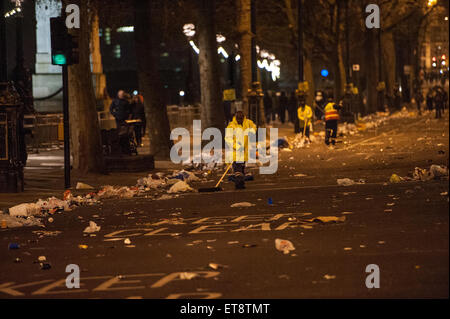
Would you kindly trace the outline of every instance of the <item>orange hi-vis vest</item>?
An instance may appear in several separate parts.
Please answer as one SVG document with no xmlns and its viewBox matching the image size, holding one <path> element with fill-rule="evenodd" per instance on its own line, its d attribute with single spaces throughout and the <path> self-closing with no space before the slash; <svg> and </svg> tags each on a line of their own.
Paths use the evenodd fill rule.
<svg viewBox="0 0 450 319">
<path fill-rule="evenodd" d="M 325 106 L 325 121 L 335 120 L 339 120 L 339 115 L 338 110 L 334 107 L 335 103 L 331 102 Z"/>
</svg>

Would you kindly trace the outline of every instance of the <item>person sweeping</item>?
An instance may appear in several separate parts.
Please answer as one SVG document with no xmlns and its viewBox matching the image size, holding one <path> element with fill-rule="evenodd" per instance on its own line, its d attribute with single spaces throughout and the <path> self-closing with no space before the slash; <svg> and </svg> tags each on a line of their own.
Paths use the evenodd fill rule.
<svg viewBox="0 0 450 319">
<path fill-rule="evenodd" d="M 243 108 L 237 108 L 234 118 L 229 124 L 226 130 L 225 142 L 230 150 L 234 152 L 226 152 L 226 163 L 232 163 L 233 170 L 236 189 L 245 189 L 245 165 L 248 160 L 248 134 L 256 134 L 256 126 L 251 120 L 246 118 L 242 109 Z"/>
<path fill-rule="evenodd" d="M 310 143 L 310 125 L 312 120 L 313 112 L 311 107 L 307 105 L 306 104 L 306 95 L 301 92 L 298 96 L 298 100 L 299 106 L 297 111 L 298 115 L 300 131 L 303 135 L 303 139 L 309 143 Z"/>
</svg>

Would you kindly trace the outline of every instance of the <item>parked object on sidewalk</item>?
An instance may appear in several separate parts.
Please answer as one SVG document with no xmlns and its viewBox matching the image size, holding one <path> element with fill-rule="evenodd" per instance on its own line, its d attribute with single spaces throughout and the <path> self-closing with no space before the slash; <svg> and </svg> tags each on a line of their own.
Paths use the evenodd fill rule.
<svg viewBox="0 0 450 319">
<path fill-rule="evenodd" d="M 91 221 L 89 222 L 89 226 L 85 228 L 84 233 L 92 233 L 100 231 L 101 227 L 102 226 L 98 226 L 95 222 Z"/>
<path fill-rule="evenodd" d="M 256 205 L 248 202 L 241 202 L 239 203 L 235 203 L 230 206 L 232 208 L 238 208 L 251 207 Z"/>
<path fill-rule="evenodd" d="M 79 190 L 93 189 L 95 188 L 87 184 L 80 182 L 78 182 L 76 186 L 76 189 Z"/>
<path fill-rule="evenodd" d="M 291 250 L 292 251 L 296 249 L 295 248 L 292 242 L 288 240 L 280 239 L 275 239 L 275 246 L 278 251 L 281 251 L 285 254 L 289 254 Z"/>
</svg>

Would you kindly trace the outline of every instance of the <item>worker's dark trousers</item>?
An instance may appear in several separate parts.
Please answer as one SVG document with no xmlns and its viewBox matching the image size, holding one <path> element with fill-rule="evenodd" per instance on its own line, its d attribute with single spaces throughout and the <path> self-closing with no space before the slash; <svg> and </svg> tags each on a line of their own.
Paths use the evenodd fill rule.
<svg viewBox="0 0 450 319">
<path fill-rule="evenodd" d="M 330 121 L 326 121 L 325 130 L 326 131 L 325 140 L 326 145 L 330 145 L 330 136 L 331 138 L 331 144 L 334 145 L 335 145 L 336 141 L 338 126 L 338 121 L 336 120 L 328 120 Z"/>
<path fill-rule="evenodd" d="M 305 131 L 305 135 L 309 140 L 310 136 L 310 127 L 309 124 L 306 128 L 306 132 L 304 127 L 300 127 L 300 133 L 303 135 L 304 130 Z"/>
<path fill-rule="evenodd" d="M 235 177 L 235 188 L 238 189 L 244 189 L 245 187 L 245 162 L 240 162 L 242 163 L 237 162 L 233 162 L 232 166 Z"/>
<path fill-rule="evenodd" d="M 435 107 L 436 111 L 436 118 L 441 118 L 442 116 L 442 109 L 440 105 L 436 105 Z"/>
</svg>

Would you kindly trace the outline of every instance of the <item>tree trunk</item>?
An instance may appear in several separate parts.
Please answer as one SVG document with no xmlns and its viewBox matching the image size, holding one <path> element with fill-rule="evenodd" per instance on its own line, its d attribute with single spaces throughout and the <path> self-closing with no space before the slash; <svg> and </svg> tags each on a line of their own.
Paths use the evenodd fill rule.
<svg viewBox="0 0 450 319">
<path fill-rule="evenodd" d="M 378 51 L 376 48 L 376 29 L 367 29 L 365 32 L 365 66 L 366 86 L 367 98 L 366 113 L 372 113 L 376 112 L 377 108 L 377 97 L 378 74 L 377 70 L 378 70 L 377 64 L 378 66 L 376 55 Z"/>
<path fill-rule="evenodd" d="M 386 89 L 386 93 L 391 96 L 393 88 L 395 82 L 396 58 L 395 53 L 395 45 L 393 36 L 392 32 L 382 33 L 382 39 L 383 61 L 383 69 L 385 75 Z"/>
<path fill-rule="evenodd" d="M 69 104 L 70 128 L 73 159 L 73 168 L 83 173 L 93 172 L 94 173 L 103 172 L 103 163 L 102 150 L 96 105 L 95 94 L 92 79 L 90 60 L 90 25 L 88 8 L 89 2 L 78 0 L 69 2 L 80 6 L 80 29 L 78 30 L 79 42 L 79 64 L 75 65 L 69 67 Z"/>
<path fill-rule="evenodd" d="M 215 0 L 198 0 L 198 24 L 199 58 L 200 81 L 201 91 L 201 115 L 203 127 L 207 128 L 211 127 L 218 128 L 224 134 L 225 119 L 220 86 L 219 60 L 217 52 L 215 25 Z"/>
<path fill-rule="evenodd" d="M 251 41 L 252 37 L 251 30 L 251 0 L 236 0 L 238 9 L 238 31 L 240 36 L 239 40 L 240 58 L 241 89 L 242 100 L 244 101 L 244 107 L 248 109 L 248 101 L 247 97 L 251 82 Z"/>
<path fill-rule="evenodd" d="M 135 41 L 138 69 L 139 90 L 143 92 L 148 131 L 150 142 L 150 154 L 159 159 L 168 159 L 170 156 L 170 150 L 173 144 L 170 138 L 170 128 L 165 101 L 163 95 L 164 89 L 161 81 L 158 67 L 159 63 L 161 36 L 161 30 L 158 28 L 157 17 L 160 16 L 161 0 L 146 0 L 148 1 L 135 0 L 134 4 L 135 10 Z"/>
</svg>

